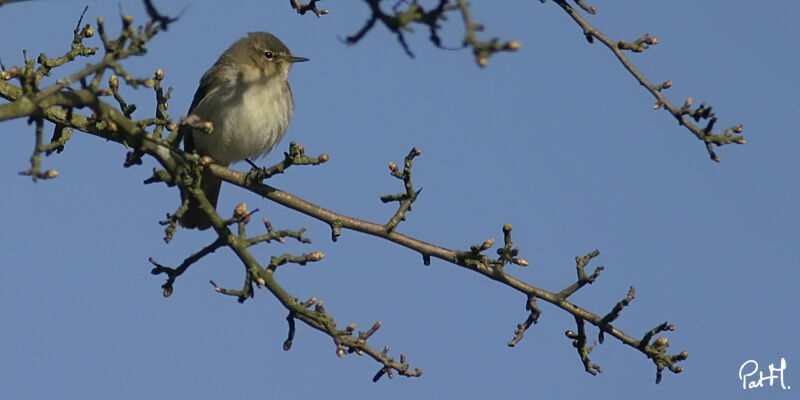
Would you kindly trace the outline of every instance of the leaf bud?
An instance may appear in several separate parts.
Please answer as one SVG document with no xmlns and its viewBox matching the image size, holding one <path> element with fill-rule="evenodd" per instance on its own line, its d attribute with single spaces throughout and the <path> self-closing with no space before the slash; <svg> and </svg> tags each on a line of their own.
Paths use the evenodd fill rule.
<svg viewBox="0 0 800 400">
<path fill-rule="evenodd" d="M 516 258 L 512 261 L 516 264 L 524 267 L 529 265 L 529 263 L 526 259 L 520 258 Z"/>
<path fill-rule="evenodd" d="M 504 49 L 508 51 L 515 51 L 521 48 L 521 44 L 519 41 L 515 40 L 511 40 L 505 44 Z"/>
<path fill-rule="evenodd" d="M 239 218 L 243 217 L 247 215 L 247 208 L 246 203 L 240 203 L 235 207 L 234 212 L 234 216 L 238 218 Z"/>
</svg>

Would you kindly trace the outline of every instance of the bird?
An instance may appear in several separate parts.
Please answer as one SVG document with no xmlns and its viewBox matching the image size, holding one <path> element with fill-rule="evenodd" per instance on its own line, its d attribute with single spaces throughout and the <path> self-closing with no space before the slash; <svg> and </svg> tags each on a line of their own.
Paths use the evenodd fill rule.
<svg viewBox="0 0 800 400">
<path fill-rule="evenodd" d="M 243 160 L 253 160 L 268 154 L 284 136 L 293 114 L 294 102 L 288 79 L 289 70 L 294 63 L 309 61 L 308 58 L 294 56 L 285 44 L 273 34 L 266 32 L 251 32 L 231 45 L 202 77 L 189 109 L 189 116 L 195 116 L 201 120 L 211 122 L 212 128 L 210 133 L 197 129 L 192 129 L 184 135 L 184 150 L 210 157 L 214 163 L 224 166 Z M 179 220 L 183 228 L 204 230 L 210 228 L 212 223 L 196 202 L 190 199 L 187 210 Z M 202 174 L 200 185 L 210 203 L 216 208 L 222 180 L 208 174 Z M 182 193 L 182 201 L 187 196 Z"/>
</svg>

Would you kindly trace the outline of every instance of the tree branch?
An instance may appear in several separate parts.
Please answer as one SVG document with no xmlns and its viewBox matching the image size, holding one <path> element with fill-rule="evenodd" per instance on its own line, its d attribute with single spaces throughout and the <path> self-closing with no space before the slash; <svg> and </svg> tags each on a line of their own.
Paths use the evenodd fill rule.
<svg viewBox="0 0 800 400">
<path fill-rule="evenodd" d="M 381 0 L 363 0 L 370 8 L 370 15 L 367 21 L 357 33 L 346 38 L 345 42 L 350 45 L 355 44 L 374 28 L 375 23 L 379 21 L 396 36 L 402 48 L 410 56 L 414 57 L 405 40 L 404 32 L 413 32 L 411 24 L 422 24 L 430 29 L 430 41 L 437 47 L 444 49 L 457 49 L 467 47 L 472 49 L 477 64 L 481 67 L 486 67 L 490 56 L 498 52 L 514 52 L 522 46 L 518 40 L 501 41 L 500 39 L 481 40 L 477 39 L 477 33 L 484 31 L 484 25 L 474 22 L 467 0 L 456 0 L 454 5 L 448 0 L 440 0 L 437 6 L 428 12 L 416 1 L 402 1 L 395 3 L 391 13 L 381 10 Z M 744 127 L 740 124 L 728 128 L 719 133 L 712 132 L 717 120 L 710 106 L 703 103 L 692 109 L 692 98 L 686 99 L 682 107 L 675 106 L 660 92 L 672 86 L 672 81 L 668 80 L 658 85 L 653 84 L 640 73 L 622 51 L 641 52 L 658 43 L 658 39 L 646 34 L 631 43 L 622 40 L 614 41 L 593 27 L 578 11 L 568 4 L 568 0 L 552 0 L 559 6 L 580 26 L 587 40 L 591 43 L 596 39 L 608 47 L 631 75 L 655 97 L 654 109 L 664 108 L 682 125 L 703 143 L 710 158 L 716 162 L 722 161 L 713 148 L 729 144 L 745 144 L 746 140 L 741 134 Z M 438 33 L 447 17 L 447 13 L 457 11 L 461 14 L 464 27 L 463 44 L 458 47 L 447 47 L 443 45 Z M 597 8 L 589 6 L 582 0 L 573 0 L 582 10 L 590 14 L 597 14 Z M 695 126 L 690 119 L 697 123 L 703 121 L 705 126 Z M 297 9 L 296 0 L 291 0 L 292 6 Z M 547 0 L 539 0 L 544 4 Z"/>
<path fill-rule="evenodd" d="M 655 85 L 645 78 L 643 74 L 637 70 L 624 54 L 623 50 L 638 52 L 645 50 L 648 46 L 659 43 L 656 38 L 645 35 L 631 44 L 624 41 L 615 42 L 589 24 L 577 11 L 567 4 L 567 0 L 552 0 L 559 5 L 582 29 L 587 39 L 591 44 L 595 38 L 609 48 L 629 73 L 656 98 L 654 109 L 663 108 L 669 112 L 678 122 L 704 143 L 710 158 L 716 162 L 721 161 L 712 149 L 712 145 L 720 146 L 733 143 L 738 144 L 745 144 L 746 140 L 740 134 L 743 129 L 741 124 L 725 130 L 722 134 L 715 134 L 711 132 L 717 119 L 711 111 L 711 107 L 706 107 L 705 102 L 694 110 L 691 109 L 692 99 L 687 99 L 681 108 L 676 107 L 664 97 L 661 91 L 672 86 L 672 81 L 667 81 L 660 85 Z M 708 120 L 705 128 L 700 128 L 691 123 L 685 116 L 692 117 L 697 123 L 701 120 Z M 591 10 L 582 3 L 578 2 L 586 11 Z M 591 8 L 592 15 L 596 12 L 596 8 Z"/>
<path fill-rule="evenodd" d="M 327 224 L 331 227 L 332 240 L 336 241 L 343 229 L 370 235 L 395 243 L 420 254 L 425 266 L 434 258 L 482 275 L 524 296 L 527 318 L 517 326 L 509 346 L 516 345 L 530 326 L 542 316 L 536 300 L 543 300 L 574 316 L 577 332 L 566 331 L 587 372 L 594 374 L 603 371 L 587 357 L 596 344 L 588 345 L 585 322 L 597 326 L 599 343 L 608 334 L 651 359 L 656 367 L 656 380 L 660 381 L 664 368 L 678 374 L 682 369 L 675 364 L 689 357 L 685 351 L 675 355 L 667 355 L 668 340 L 664 337 L 652 338 L 663 332 L 674 330 L 674 326 L 662 323 L 637 339 L 612 325 L 634 298 L 634 290 L 604 314 L 595 314 L 566 299 L 587 284 L 594 283 L 603 267 L 598 267 L 588 276 L 584 269 L 599 251 L 576 258 L 577 280 L 560 291 L 550 291 L 531 285 L 509 274 L 505 268 L 510 265 L 523 266 L 529 265 L 512 242 L 512 225 L 502 226 L 503 245 L 496 250 L 496 259 L 484 253 L 495 245 L 494 239 L 487 239 L 464 250 L 450 249 L 398 232 L 398 226 L 419 194 L 412 183 L 412 161 L 422 153 L 414 147 L 406 156 L 402 172 L 396 164 L 390 163 L 390 174 L 403 182 L 404 192 L 383 197 L 384 202 L 398 202 L 398 209 L 388 223 L 381 224 L 334 212 L 262 182 L 266 178 L 286 171 L 291 165 L 319 165 L 328 159 L 326 153 L 316 158 L 305 156 L 303 147 L 292 143 L 282 162 L 270 168 L 241 173 L 212 163 L 210 159 L 179 150 L 180 126 L 209 127 L 207 122 L 185 119 L 176 125 L 166 112 L 171 90 L 163 91 L 164 70 L 158 69 L 152 78 L 136 78 L 127 73 L 119 61 L 131 56 L 144 54 L 146 43 L 175 20 L 158 13 L 152 3 L 146 0 L 145 5 L 151 20 L 136 29 L 130 16 L 122 16 L 122 32 L 115 38 L 109 38 L 101 17 L 95 26 L 103 48 L 103 58 L 48 87 L 40 88 L 42 77 L 79 56 L 92 56 L 97 48 L 84 47 L 83 40 L 94 35 L 95 28 L 88 24 L 81 29 L 82 19 L 77 23 L 70 49 L 62 57 L 51 59 L 42 54 L 35 61 L 25 57 L 23 68 L 1 69 L 0 96 L 11 103 L 0 106 L 0 121 L 26 116 L 35 126 L 34 150 L 28 174 L 36 178 L 53 178 L 55 173 L 41 170 L 39 154 L 62 148 L 69 136 L 67 129 L 79 130 L 131 148 L 124 166 L 138 165 L 141 157 L 151 156 L 161 165 L 145 183 L 162 182 L 176 187 L 207 214 L 217 235 L 214 241 L 186 258 L 177 268 L 167 267 L 151 259 L 153 274 L 164 274 L 168 278 L 163 286 L 165 297 L 173 293 L 175 280 L 203 257 L 223 247 L 230 249 L 243 265 L 244 277 L 241 289 L 226 289 L 211 282 L 216 292 L 236 297 L 241 302 L 254 296 L 256 288 L 264 287 L 287 309 L 289 330 L 284 346 L 287 350 L 292 346 L 296 319 L 330 337 L 339 356 L 352 353 L 368 355 L 381 365 L 373 380 L 386 375 L 420 376 L 422 369 L 410 369 L 405 354 L 401 353 L 399 362 L 388 356 L 388 346 L 381 351 L 366 343 L 381 325 L 379 321 L 366 331 L 356 333 L 354 323 L 340 330 L 334 319 L 315 297 L 301 303 L 280 285 L 273 274 L 278 267 L 320 261 L 325 255 L 314 251 L 299 255 L 285 254 L 273 257 L 265 268 L 249 252 L 248 247 L 293 238 L 308 245 L 311 240 L 303 236 L 304 230 L 274 230 L 268 220 L 263 221 L 267 234 L 248 236 L 247 227 L 252 215 L 243 204 L 235 208 L 232 218 L 222 218 L 199 188 L 199 180 L 207 173 Z M 564 0 L 553 0 L 581 26 L 588 40 L 598 39 L 614 53 L 626 69 L 656 97 L 658 107 L 663 107 L 707 145 L 710 156 L 718 161 L 710 146 L 744 142 L 739 125 L 718 136 L 711 133 L 716 117 L 703 103 L 694 110 L 690 100 L 678 109 L 660 94 L 671 82 L 654 86 L 637 71 L 623 54 L 623 50 L 641 51 L 658 41 L 646 34 L 632 43 L 612 41 L 592 27 Z M 396 34 L 402 46 L 410 53 L 402 36 L 411 23 L 421 23 L 431 28 L 431 40 L 441 48 L 436 31 L 446 12 L 459 10 L 465 26 L 464 44 L 472 48 L 480 65 L 486 65 L 489 55 L 497 51 L 512 51 L 520 46 L 514 40 L 501 45 L 497 39 L 482 43 L 474 34 L 483 28 L 474 22 L 465 1 L 458 0 L 455 7 L 442 0 L 434 10 L 426 11 L 415 1 L 398 3 L 392 14 L 381 12 L 378 0 L 365 0 L 374 12 L 364 27 L 347 41 L 355 43 L 379 20 Z M 132 119 L 133 104 L 129 104 L 118 90 L 121 82 L 134 88 L 153 88 L 156 102 L 153 117 L 136 121 Z M 164 222 L 168 239 L 177 231 L 176 220 L 187 207 L 185 201 Z M 43 143 L 43 127 L 45 120 L 57 124 L 51 143 Z M 290 0 L 296 11 L 319 13 L 313 1 L 306 5 Z M 708 120 L 706 128 L 696 128 L 686 116 L 698 121 Z M 106 70 L 114 72 L 105 88 L 101 87 Z M 591 14 L 597 11 L 579 0 L 575 3 Z M 84 116 L 75 111 L 87 107 L 93 114 Z M 115 106 L 101 99 L 113 95 Z"/>
</svg>

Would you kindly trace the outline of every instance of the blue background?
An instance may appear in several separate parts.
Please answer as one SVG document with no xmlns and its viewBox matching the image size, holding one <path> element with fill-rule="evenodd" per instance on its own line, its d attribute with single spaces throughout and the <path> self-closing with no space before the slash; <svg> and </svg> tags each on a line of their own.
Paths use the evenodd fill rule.
<svg viewBox="0 0 800 400">
<path fill-rule="evenodd" d="M 637 297 L 614 325 L 637 337 L 666 319 L 678 329 L 669 334 L 670 352 L 690 351 L 682 375 L 665 374 L 662 384 L 654 385 L 655 367 L 641 354 L 609 338 L 591 354 L 605 373 L 588 376 L 563 332 L 574 327 L 572 316 L 542 302 L 543 316 L 515 349 L 505 346 L 525 314 L 523 296 L 473 273 L 439 261 L 425 268 L 418 254 L 359 233 L 344 232 L 338 243 L 331 243 L 328 226 L 228 186 L 222 188 L 220 211 L 243 201 L 271 219 L 275 228 L 307 227 L 314 244 L 272 244 L 253 251 L 265 262 L 272 253 L 323 251 L 324 262 L 278 270 L 278 281 L 297 298 L 318 297 L 342 327 L 354 321 L 361 330 L 382 319 L 383 327 L 370 341 L 378 349 L 389 343 L 394 357 L 405 351 L 412 366 L 425 369 L 422 378 L 370 381 L 379 365 L 363 356 L 337 357 L 330 339 L 300 324 L 291 352 L 280 349 L 286 334 L 285 310 L 263 289 L 243 305 L 214 292 L 207 280 L 238 289 L 244 274 L 231 252 L 220 251 L 196 265 L 177 281 L 172 298 L 161 297 L 162 276 L 151 276 L 148 256 L 172 266 L 213 239 L 213 233 L 180 231 L 168 246 L 157 222 L 179 205 L 176 190 L 141 183 L 155 164 L 123 169 L 125 148 L 77 133 L 61 155 L 44 159 L 44 167 L 60 171 L 57 180 L 35 183 L 17 173 L 28 168 L 34 130 L 23 119 L 1 123 L 0 181 L 3 185 L 0 283 L 0 390 L 6 398 L 344 398 L 491 398 L 598 395 L 625 398 L 791 398 L 800 389 L 797 298 L 800 233 L 797 124 L 799 3 L 740 1 L 624 1 L 595 3 L 600 13 L 587 19 L 614 39 L 632 40 L 648 32 L 662 43 L 630 58 L 652 82 L 674 81 L 666 96 L 679 106 L 687 96 L 714 105 L 720 130 L 743 122 L 748 144 L 717 149 L 723 163 L 710 162 L 701 143 L 663 111 L 652 111 L 653 99 L 601 44 L 588 45 L 577 25 L 551 1 L 473 2 L 473 18 L 487 26 L 483 36 L 517 39 L 524 45 L 517 53 L 493 55 L 487 69 L 477 68 L 469 51 L 441 51 L 429 44 L 424 26 L 406 36 L 416 57 L 408 58 L 391 35 L 379 25 L 354 47 L 341 41 L 358 30 L 369 14 L 363 2 L 320 2 L 333 11 L 322 19 L 294 14 L 286 2 L 158 2 L 162 12 L 173 15 L 189 4 L 181 19 L 150 42 L 148 55 L 124 63 L 133 74 L 148 78 L 157 67 L 166 70 L 165 86 L 175 87 L 169 110 L 174 119 L 185 114 L 200 76 L 228 45 L 249 31 L 267 30 L 279 36 L 297 54 L 313 61 L 296 65 L 290 74 L 297 109 L 281 152 L 291 140 L 304 144 L 310 154 L 329 153 L 332 160 L 320 167 L 295 167 L 269 184 L 341 213 L 383 223 L 394 211 L 377 197 L 402 190 L 400 182 L 388 175 L 387 161 L 399 162 L 413 145 L 424 151 L 415 163 L 414 184 L 425 189 L 399 231 L 446 247 L 465 249 L 490 237 L 501 239 L 503 223 L 514 223 L 514 239 L 532 266 L 509 269 L 517 278 L 555 292 L 575 281 L 574 257 L 598 248 L 602 252 L 593 264 L 607 266 L 596 283 L 578 292 L 571 300 L 603 315 L 634 285 Z M 119 13 L 116 1 L 29 1 L 0 7 L 0 56 L 7 67 L 21 64 L 21 49 L 56 57 L 68 48 L 77 17 L 86 3 L 88 22 L 103 14 L 110 33 L 118 33 Z M 786 358 L 785 391 L 776 386 L 744 391 L 736 374 L 743 361 L 756 360 L 763 369 Z M 152 91 L 123 88 L 123 94 L 138 104 L 137 119 L 152 116 Z M 443 35 L 450 45 L 460 44 L 461 20 L 453 13 Z M 141 24 L 146 19 L 142 4 L 126 0 L 121 7 Z M 81 58 L 55 75 L 79 69 L 89 61 Z M 281 158 L 277 151 L 261 161 L 270 165 Z"/>
</svg>

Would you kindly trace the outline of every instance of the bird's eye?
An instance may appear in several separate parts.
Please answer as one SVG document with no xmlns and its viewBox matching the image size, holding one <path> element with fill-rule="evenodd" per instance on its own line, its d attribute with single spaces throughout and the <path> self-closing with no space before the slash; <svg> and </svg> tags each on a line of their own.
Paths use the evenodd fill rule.
<svg viewBox="0 0 800 400">
<path fill-rule="evenodd" d="M 274 54 L 270 51 L 265 51 L 264 54 L 265 58 L 269 60 L 273 59 L 274 58 Z"/>
</svg>

